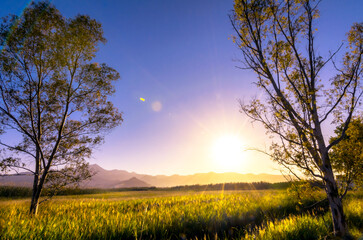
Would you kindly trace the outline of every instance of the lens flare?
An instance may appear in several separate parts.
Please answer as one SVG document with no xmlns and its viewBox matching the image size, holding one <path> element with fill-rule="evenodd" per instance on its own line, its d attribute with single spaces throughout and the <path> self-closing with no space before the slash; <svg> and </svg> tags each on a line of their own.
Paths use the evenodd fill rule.
<svg viewBox="0 0 363 240">
<path fill-rule="evenodd" d="M 162 107 L 162 103 L 159 101 L 154 101 L 151 106 L 153 111 L 157 112 L 161 111 Z"/>
</svg>

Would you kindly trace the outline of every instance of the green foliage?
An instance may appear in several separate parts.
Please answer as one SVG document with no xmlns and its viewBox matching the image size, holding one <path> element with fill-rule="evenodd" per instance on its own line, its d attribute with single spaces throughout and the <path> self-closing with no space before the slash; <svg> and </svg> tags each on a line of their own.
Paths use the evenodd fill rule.
<svg viewBox="0 0 363 240">
<path fill-rule="evenodd" d="M 114 189 L 106 189 L 88 188 L 86 189 L 69 187 L 65 187 L 63 188 L 58 190 L 55 194 L 59 196 L 66 195 L 74 195 L 97 194 L 113 192 L 134 191 L 151 191 L 158 190 L 154 187 L 146 188 L 136 188 Z M 6 186 L 0 186 L 0 197 L 10 198 L 15 197 L 20 197 L 24 198 L 33 196 L 32 195 L 32 189 L 28 187 Z M 53 191 L 53 189 L 48 189 L 46 186 L 43 191 L 44 191 L 44 195 L 50 195 L 49 191 Z"/>
<path fill-rule="evenodd" d="M 262 227 L 254 234 L 249 234 L 244 237 L 247 239 L 276 240 L 295 240 L 297 239 L 302 240 L 306 240 L 323 239 L 329 235 L 331 227 L 331 222 L 325 222 L 325 218 L 315 216 L 313 213 L 312 215 L 290 216 L 280 221 L 276 222 L 269 222 L 266 226 Z"/>
<path fill-rule="evenodd" d="M 359 198 L 355 198 L 348 200 L 349 204 L 347 204 L 345 210 L 346 208 L 347 212 L 346 216 L 348 220 L 348 224 L 359 230 L 363 231 L 363 206 L 362 202 L 363 200 L 362 196 Z"/>
<path fill-rule="evenodd" d="M 161 191 L 109 193 L 78 196 L 57 197 L 54 201 L 45 203 L 39 216 L 28 216 L 26 206 L 28 200 L 20 200 L 0 201 L 0 238 L 5 239 L 177 239 L 181 238 L 188 239 L 204 238 L 211 239 L 217 238 L 240 239 L 252 239 L 254 235 L 258 239 L 317 239 L 325 237 L 331 233 L 332 227 L 328 216 L 324 216 L 327 209 L 322 211 L 317 208 L 309 212 L 296 210 L 297 200 L 286 195 L 285 191 L 275 191 L 271 191 L 217 192 L 212 192 L 205 194 L 190 192 L 169 192 Z M 363 214 L 362 209 L 363 205 L 359 195 L 350 195 L 347 201 L 346 207 L 348 222 L 356 232 L 363 231 L 360 218 Z M 307 206 L 312 203 L 311 199 L 306 198 L 302 200 Z"/>
<path fill-rule="evenodd" d="M 32 189 L 27 187 L 23 187 L 7 186 L 0 186 L 0 197 L 11 198 L 15 198 L 20 197 L 24 198 L 25 197 L 31 197 L 32 191 Z"/>
<path fill-rule="evenodd" d="M 358 187 L 363 186 L 363 121 L 362 117 L 358 117 L 353 119 L 345 133 L 346 134 L 342 141 L 333 147 L 330 155 L 331 157 L 332 164 L 337 173 L 343 189 L 351 187 Z M 337 139 L 342 133 L 344 126 L 339 126 L 335 131 L 337 136 L 330 139 L 331 142 Z"/>
<path fill-rule="evenodd" d="M 332 222 L 329 213 L 322 215 L 318 215 L 314 214 L 291 215 L 286 218 L 276 222 L 270 221 L 252 232 L 245 235 L 245 239 L 257 239 L 270 240 L 274 239 L 278 240 L 282 239 L 286 240 L 305 239 L 309 240 L 318 239 L 335 239 L 332 232 Z M 363 235 L 363 209 L 362 192 L 357 192 L 350 195 L 344 207 L 345 208 L 346 216 L 351 236 L 357 239 Z"/>
<path fill-rule="evenodd" d="M 301 200 L 305 198 L 308 198 L 313 200 L 317 202 L 321 197 L 321 188 L 320 188 L 314 184 L 314 182 L 303 180 L 299 181 L 297 181 L 292 183 L 290 187 L 287 189 L 287 193 L 290 197 Z"/>
</svg>

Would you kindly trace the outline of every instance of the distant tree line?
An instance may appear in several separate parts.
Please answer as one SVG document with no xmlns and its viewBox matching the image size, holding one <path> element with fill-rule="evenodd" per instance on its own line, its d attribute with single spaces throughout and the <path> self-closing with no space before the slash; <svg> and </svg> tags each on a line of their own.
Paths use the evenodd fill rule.
<svg viewBox="0 0 363 240">
<path fill-rule="evenodd" d="M 157 189 L 155 187 L 135 188 L 115 188 L 111 189 L 89 188 L 76 188 L 68 187 L 70 188 L 65 188 L 58 191 L 57 191 L 56 195 L 64 196 L 67 195 L 77 195 L 94 194 L 98 194 L 111 192 L 134 191 L 145 191 Z M 32 195 L 32 188 L 28 187 L 14 186 L 0 186 L 0 197 L 11 198 L 24 198 L 31 197 Z M 49 189 L 44 189 L 45 193 L 44 194 L 48 194 Z"/>
<path fill-rule="evenodd" d="M 217 184 L 199 185 L 193 185 L 177 186 L 163 189 L 166 190 L 180 190 L 201 191 L 211 191 L 232 190 L 258 190 L 279 189 L 287 189 L 291 184 L 291 182 L 267 183 L 269 182 L 254 182 L 250 183 L 241 182 L 237 183 L 221 183 Z"/>
<path fill-rule="evenodd" d="M 98 194 L 110 192 L 135 191 L 210 191 L 233 190 L 255 190 L 282 189 L 286 189 L 291 186 L 292 182 L 285 182 L 273 183 L 261 182 L 245 183 L 242 182 L 238 183 L 226 183 L 202 185 L 190 185 L 170 187 L 165 188 L 149 187 L 120 188 L 105 189 L 93 188 L 66 188 L 61 190 L 57 192 L 57 195 L 75 195 L 94 194 Z M 0 186 L 0 197 L 13 198 L 32 197 L 32 188 L 27 187 L 13 186 Z M 48 191 L 45 188 L 44 191 Z"/>
</svg>

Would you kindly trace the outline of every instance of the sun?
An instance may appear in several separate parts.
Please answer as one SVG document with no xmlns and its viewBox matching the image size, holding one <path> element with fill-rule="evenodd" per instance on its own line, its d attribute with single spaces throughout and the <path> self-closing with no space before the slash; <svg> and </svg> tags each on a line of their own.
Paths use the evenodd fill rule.
<svg viewBox="0 0 363 240">
<path fill-rule="evenodd" d="M 213 159 L 220 169 L 225 170 L 225 169 L 234 170 L 233 168 L 240 166 L 244 158 L 244 142 L 239 136 L 231 134 L 227 134 L 229 135 L 224 135 L 217 138 L 212 145 L 212 151 L 211 151 Z"/>
</svg>

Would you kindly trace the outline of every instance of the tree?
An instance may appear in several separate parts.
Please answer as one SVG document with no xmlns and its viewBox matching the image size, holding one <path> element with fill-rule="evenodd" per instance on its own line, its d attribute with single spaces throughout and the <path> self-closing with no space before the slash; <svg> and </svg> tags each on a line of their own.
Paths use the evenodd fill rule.
<svg viewBox="0 0 363 240">
<path fill-rule="evenodd" d="M 114 92 L 113 82 L 119 78 L 118 72 L 105 64 L 91 63 L 98 49 L 98 44 L 105 42 L 101 24 L 85 15 L 79 15 L 73 18 L 64 18 L 55 7 L 48 2 L 32 2 L 24 11 L 21 16 L 11 16 L 4 18 L 0 27 L 0 43 L 2 47 L 0 54 L 0 111 L 1 133 L 6 133 L 0 142 L 3 158 L 0 163 L 1 170 L 25 170 L 34 175 L 33 190 L 30 212 L 36 215 L 44 186 L 58 188 L 71 183 L 75 183 L 90 176 L 86 160 L 91 154 L 94 146 L 100 144 L 103 140 L 104 133 L 120 124 L 123 117 L 107 98 Z"/>
<path fill-rule="evenodd" d="M 341 187 L 341 195 L 345 195 L 349 189 L 353 188 L 355 186 L 360 188 L 363 184 L 363 121 L 362 117 L 357 117 L 352 120 L 347 130 L 344 138 L 336 145 L 332 147 L 331 160 L 333 167 L 336 171 L 339 183 Z M 341 134 L 344 126 L 338 126 L 335 131 L 336 136 L 332 137 L 329 142 L 335 141 Z"/>
<path fill-rule="evenodd" d="M 318 55 L 315 45 L 315 36 L 316 32 L 315 23 L 319 15 L 318 8 L 319 1 L 309 0 L 235 0 L 233 14 L 229 17 L 236 34 L 233 39 L 237 44 L 243 56 L 244 69 L 252 69 L 258 77 L 255 83 L 266 95 L 266 101 L 255 98 L 246 104 L 241 101 L 241 111 L 248 115 L 253 121 L 261 122 L 270 134 L 279 140 L 272 143 L 270 154 L 274 160 L 286 167 L 293 175 L 298 176 L 295 171 L 301 171 L 310 177 L 323 181 L 329 203 L 333 221 L 334 235 L 341 236 L 348 234 L 342 203 L 343 195 L 339 194 L 337 183 L 331 159 L 331 149 L 344 139 L 354 113 L 360 103 L 362 94 L 361 81 L 362 74 L 363 32 L 363 23 L 355 23 L 348 34 L 349 45 L 340 68 L 334 60 L 342 46 L 326 59 Z M 333 124 L 342 124 L 342 130 L 335 140 L 328 144 L 326 140 L 326 133 L 323 126 L 333 118 Z M 329 82 L 320 78 L 320 73 L 324 67 L 330 67 L 336 70 L 336 75 L 330 79 L 330 86 L 323 86 Z"/>
</svg>

